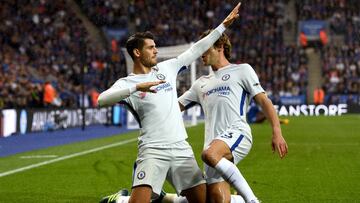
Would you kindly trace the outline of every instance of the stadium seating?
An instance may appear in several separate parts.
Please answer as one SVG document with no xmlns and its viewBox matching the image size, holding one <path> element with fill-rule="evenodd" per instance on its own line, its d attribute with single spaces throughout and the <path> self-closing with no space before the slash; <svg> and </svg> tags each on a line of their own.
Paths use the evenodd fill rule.
<svg viewBox="0 0 360 203">
<path fill-rule="evenodd" d="M 355 103 L 360 101 L 359 95 L 360 95 L 360 19 L 359 14 L 360 6 L 357 1 L 353 0 L 346 1 L 340 0 L 325 1 L 308 0 L 304 1 L 296 1 L 298 16 L 297 14 L 299 20 L 310 20 L 312 19 L 329 21 L 330 32 L 332 36 L 340 36 L 343 40 L 342 44 L 337 46 L 332 44 L 322 47 L 317 47 L 320 49 L 323 63 L 322 70 L 324 76 L 323 81 L 323 88 L 326 94 L 326 103 Z"/>
<path fill-rule="evenodd" d="M 75 1 L 81 8 L 80 15 L 85 15 L 101 32 L 107 28 L 127 30 L 125 34 L 110 46 L 111 39 L 104 45 L 105 49 L 100 48 L 91 42 L 88 31 L 76 12 L 64 0 L 52 2 L 48 1 L 22 0 L 13 1 L 3 0 L 0 6 L 2 23 L 0 27 L 0 108 L 43 107 L 43 84 L 47 81 L 51 82 L 62 101 L 61 106 L 68 107 L 77 107 L 82 103 L 81 70 L 84 62 L 86 66 L 84 76 L 87 105 L 95 105 L 90 98 L 90 93 L 102 91 L 118 78 L 124 76 L 125 64 L 120 52 L 114 53 L 111 46 L 116 45 L 123 46 L 128 34 L 138 31 L 151 30 L 157 37 L 158 47 L 188 43 L 196 40 L 202 31 L 217 26 L 222 18 L 231 10 L 234 3 L 230 0 L 220 1 L 185 0 L 169 3 L 165 0 L 153 1 L 121 1 L 109 0 L 101 1 L 89 0 Z M 288 25 L 285 9 L 287 4 L 293 1 L 281 0 L 244 1 L 239 22 L 227 31 L 233 44 L 232 61 L 236 63 L 250 63 L 257 72 L 264 87 L 271 97 L 307 95 L 308 75 L 307 57 L 303 48 L 295 42 L 289 44 L 284 42 L 284 31 Z M 329 102 L 338 103 L 330 95 L 356 95 L 350 98 L 358 100 L 360 88 L 359 82 L 360 70 L 360 32 L 359 4 L 354 0 L 347 1 L 335 0 L 322 2 L 314 0 L 295 1 L 297 20 L 318 19 L 330 21 L 331 35 L 344 36 L 344 45 L 335 47 L 331 45 L 321 48 L 323 60 L 323 85 Z M 188 88 L 188 82 L 182 82 Z M 183 91 L 187 88 L 179 88 Z"/>
<path fill-rule="evenodd" d="M 53 2 L 47 1 L 23 0 L 14 1 L 4 0 L 0 5 L 2 23 L 0 26 L 0 39 L 1 77 L 0 108 L 23 107 L 42 107 L 42 89 L 45 81 L 49 81 L 53 83 L 62 101 L 62 106 L 73 107 L 78 106 L 81 89 L 80 67 L 83 62 L 79 57 L 83 52 L 88 56 L 84 63 L 89 66 L 85 79 L 89 85 L 88 89 L 93 86 L 102 88 L 101 77 L 101 70 L 97 67 L 91 66 L 95 62 L 101 62 L 106 61 L 106 54 L 101 50 L 96 50 L 88 41 L 88 34 L 80 20 L 76 16 L 66 5 L 66 1 L 57 1 Z M 85 43 L 87 44 L 86 49 L 83 49 Z"/>
</svg>

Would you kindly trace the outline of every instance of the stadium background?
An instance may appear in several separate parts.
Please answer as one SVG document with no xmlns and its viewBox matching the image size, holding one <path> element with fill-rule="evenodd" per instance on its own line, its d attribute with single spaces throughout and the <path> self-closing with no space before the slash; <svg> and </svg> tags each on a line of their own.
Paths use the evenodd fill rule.
<svg viewBox="0 0 360 203">
<path fill-rule="evenodd" d="M 88 191 L 77 196 L 75 192 L 54 189 L 50 192 L 56 195 L 56 201 L 50 197 L 44 197 L 44 193 L 9 183 L 27 181 L 29 172 L 3 175 L 9 171 L 42 161 L 35 159 L 18 159 L 29 154 L 44 154 L 43 148 L 61 154 L 69 154 L 89 148 L 96 143 L 113 142 L 130 137 L 136 137 L 136 133 L 110 136 L 136 128 L 136 123 L 122 106 L 97 109 L 96 99 L 99 93 L 107 88 L 119 78 L 127 75 L 126 59 L 122 49 L 128 36 L 137 31 L 151 30 L 157 37 L 157 47 L 185 45 L 197 40 L 200 33 L 207 29 L 216 27 L 237 2 L 233 1 L 208 0 L 153 1 L 89 0 L 61 0 L 57 1 L 41 0 L 3 0 L 0 4 L 0 107 L 1 111 L 0 130 L 0 201 L 25 202 L 93 202 L 104 195 L 122 187 L 130 187 L 131 166 L 134 159 L 123 148 L 136 155 L 136 144 L 118 146 L 118 152 L 110 153 L 114 158 L 110 167 L 118 166 L 125 169 L 115 168 L 106 179 L 96 173 L 83 178 L 94 178 L 94 183 L 88 185 Z M 252 185 L 266 202 L 357 202 L 360 198 L 360 193 L 354 188 L 359 188 L 360 169 L 359 143 L 360 79 L 360 4 L 355 0 L 307 0 L 303 1 L 289 0 L 251 0 L 242 2 L 240 17 L 227 31 L 233 45 L 232 63 L 249 63 L 256 70 L 263 86 L 282 116 L 290 116 L 290 124 L 284 127 L 284 134 L 289 142 L 292 157 L 282 162 L 259 154 L 268 153 L 269 149 L 264 146 L 269 129 L 266 124 L 254 125 L 254 133 L 259 132 L 259 147 L 254 143 L 254 150 L 242 167 Z M 182 94 L 191 84 L 190 70 L 179 77 L 178 94 Z M 49 184 L 51 173 L 36 171 L 32 183 L 39 182 L 34 186 Z M 191 132 L 202 134 L 203 127 L 201 123 L 195 130 L 189 129 L 190 138 L 197 152 L 202 148 L 201 137 L 193 138 Z M 198 60 L 196 67 L 196 77 L 209 72 Z M 66 180 L 73 176 L 68 177 L 54 164 L 52 169 Z M 128 156 L 127 164 L 117 164 L 121 156 Z M 310 182 L 296 182 L 302 179 L 314 178 L 316 187 Z M 273 173 L 264 173 L 263 168 L 273 168 Z M 89 162 L 96 162 L 102 159 L 99 155 Z M 62 198 L 63 193 L 75 194 L 66 198 Z M 186 112 L 184 118 L 188 120 L 192 112 Z M 328 161 L 334 165 L 315 165 Z M 105 184 L 108 179 L 118 179 L 110 184 Z M 283 184 L 294 189 L 278 188 Z M 55 157 L 41 157 L 47 161 Z M 263 184 L 255 184 L 252 180 L 258 180 Z M 316 197 L 316 189 L 323 192 Z M 309 161 L 312 155 L 317 162 Z M 85 195 L 85 200 L 81 201 L 80 195 Z M 96 181 L 100 186 L 91 187 Z M 20 191 L 34 191 L 27 193 L 17 191 L 18 186 Z M 118 180 L 119 171 L 124 172 Z M 320 169 L 324 174 L 315 174 Z M 300 175 L 288 172 L 294 170 Z M 196 113 L 202 118 L 198 108 Z M 77 129 L 81 126 L 86 132 Z M 269 163 L 266 158 L 277 164 Z M 280 176 L 278 183 L 275 176 Z M 313 118 L 307 115 L 318 116 Z M 257 152 L 260 148 L 265 150 Z M 331 187 L 326 187 L 327 182 Z"/>
</svg>

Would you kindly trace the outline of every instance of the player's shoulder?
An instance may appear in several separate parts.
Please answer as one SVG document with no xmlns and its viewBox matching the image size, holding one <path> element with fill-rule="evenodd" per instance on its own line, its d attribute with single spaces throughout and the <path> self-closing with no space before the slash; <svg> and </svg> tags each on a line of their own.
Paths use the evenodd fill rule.
<svg viewBox="0 0 360 203">
<path fill-rule="evenodd" d="M 139 82 L 139 79 L 136 74 L 130 73 L 128 76 L 120 78 L 116 81 L 115 81 L 114 85 L 120 86 L 124 86 Z"/>
<path fill-rule="evenodd" d="M 132 73 L 131 73 L 127 76 L 119 79 L 118 81 L 129 82 L 131 82 L 139 79 L 140 78 L 139 75 Z"/>
<path fill-rule="evenodd" d="M 243 63 L 239 64 L 231 64 L 231 67 L 229 67 L 229 70 L 240 70 L 238 69 L 245 70 L 249 70 L 253 69 L 251 65 L 247 63 Z"/>
<path fill-rule="evenodd" d="M 214 77 L 210 74 L 208 75 L 203 75 L 199 77 L 199 78 L 195 80 L 194 84 L 192 86 L 193 90 L 194 88 L 197 89 L 202 87 L 200 86 L 202 86 L 206 83 L 208 83 L 211 77 Z"/>
<path fill-rule="evenodd" d="M 167 60 L 157 63 L 158 64 L 154 67 L 159 69 L 161 70 L 171 68 L 176 65 L 176 58 L 172 58 Z"/>
<path fill-rule="evenodd" d="M 203 75 L 198 78 L 195 82 L 201 83 L 206 82 L 210 80 L 214 77 L 215 77 L 213 73 L 209 73 L 208 75 Z"/>
<path fill-rule="evenodd" d="M 231 66 L 227 68 L 226 67 L 226 72 L 232 75 L 237 74 L 240 76 L 243 76 L 249 74 L 253 74 L 251 73 L 255 71 L 254 70 L 250 64 L 246 63 L 241 63 L 243 64 L 231 64 Z"/>
<path fill-rule="evenodd" d="M 169 59 L 158 63 L 157 65 L 153 67 L 157 72 L 168 73 L 173 73 L 174 71 L 172 70 L 176 69 L 177 64 L 176 63 L 174 57 L 173 59 Z"/>
</svg>

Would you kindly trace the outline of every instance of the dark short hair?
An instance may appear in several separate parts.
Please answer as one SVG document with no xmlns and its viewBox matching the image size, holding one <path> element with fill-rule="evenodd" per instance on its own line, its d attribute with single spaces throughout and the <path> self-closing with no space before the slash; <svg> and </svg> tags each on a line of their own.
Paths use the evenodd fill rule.
<svg viewBox="0 0 360 203">
<path fill-rule="evenodd" d="M 145 31 L 147 32 L 138 32 L 134 34 L 129 37 L 126 43 L 126 47 L 128 54 L 132 57 L 130 58 L 134 59 L 134 55 L 133 50 L 136 49 L 141 49 L 143 48 L 145 39 L 150 39 L 154 40 L 154 35 L 149 31 Z"/>
<path fill-rule="evenodd" d="M 214 47 L 221 47 L 223 45 L 224 50 L 224 54 L 226 58 L 226 59 L 230 60 L 231 56 L 231 52 L 232 46 L 228 36 L 224 33 L 223 33 L 221 37 L 214 43 Z M 212 30 L 208 30 L 204 32 L 203 32 L 200 37 L 203 38 L 209 34 Z"/>
</svg>

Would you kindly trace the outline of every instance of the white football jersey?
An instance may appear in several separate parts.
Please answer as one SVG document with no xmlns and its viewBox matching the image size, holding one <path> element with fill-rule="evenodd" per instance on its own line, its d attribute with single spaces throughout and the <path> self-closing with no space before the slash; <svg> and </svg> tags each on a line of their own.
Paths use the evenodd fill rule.
<svg viewBox="0 0 360 203">
<path fill-rule="evenodd" d="M 171 61 L 165 61 L 152 68 L 151 72 L 147 74 L 131 74 L 124 78 L 119 79 L 114 85 L 122 88 L 131 87 L 139 83 L 153 81 L 164 80 L 167 82 L 156 86 L 157 93 L 143 92 L 138 91 L 132 94 L 121 102 L 121 103 L 125 104 L 137 120 L 140 126 L 139 147 L 145 145 L 149 146 L 164 147 L 169 144 L 185 140 L 187 136 L 184 126 L 181 113 L 178 106 L 176 86 L 176 76 L 179 69 L 171 68 Z"/>
<path fill-rule="evenodd" d="M 179 72 L 194 61 L 210 48 L 213 44 L 221 35 L 225 30 L 225 26 L 221 24 L 207 36 L 197 42 L 189 49 L 175 58 L 167 60 L 157 64 L 148 74 L 130 74 L 129 76 L 120 79 L 108 90 L 109 94 L 104 97 L 114 98 L 115 90 L 125 90 L 133 87 L 138 83 L 164 80 L 167 82 L 154 87 L 157 89 L 157 93 L 142 92 L 138 91 L 131 94 L 126 98 L 122 100 L 128 107 L 138 121 L 140 125 L 139 148 L 143 146 L 167 148 L 170 144 L 185 140 L 187 136 L 177 98 L 176 79 Z"/>
<path fill-rule="evenodd" d="M 205 115 L 205 140 L 204 147 L 208 146 L 215 137 L 230 128 L 234 128 L 241 129 L 244 133 L 244 135 L 252 139 L 250 126 L 247 122 L 246 117 L 247 110 L 252 97 L 260 93 L 265 92 L 259 82 L 259 80 L 253 68 L 248 64 L 231 64 L 216 71 L 212 74 L 205 76 L 203 76 L 196 80 L 192 87 L 179 98 L 179 102 L 187 108 L 195 104 L 199 104 L 201 105 Z"/>
</svg>

